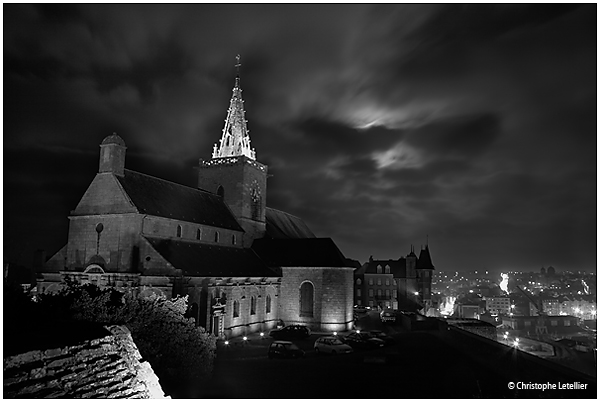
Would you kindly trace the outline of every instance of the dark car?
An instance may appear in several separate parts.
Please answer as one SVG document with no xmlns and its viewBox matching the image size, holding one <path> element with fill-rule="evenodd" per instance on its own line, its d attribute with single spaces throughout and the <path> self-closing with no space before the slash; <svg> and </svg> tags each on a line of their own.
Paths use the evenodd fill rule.
<svg viewBox="0 0 600 402">
<path fill-rule="evenodd" d="M 311 333 L 308 327 L 300 325 L 291 325 L 278 329 L 274 329 L 269 332 L 269 336 L 275 339 L 284 340 L 299 339 L 303 339 L 309 337 Z"/>
<path fill-rule="evenodd" d="M 380 339 L 384 341 L 385 345 L 391 345 L 395 343 L 395 339 L 389 335 L 382 331 L 378 330 L 372 330 L 367 332 L 368 335 L 374 338 L 376 338 Z"/>
<path fill-rule="evenodd" d="M 385 342 L 379 338 L 373 337 L 370 334 L 361 332 L 354 332 L 344 337 L 343 341 L 354 348 L 371 349 L 382 347 L 385 345 Z"/>
<path fill-rule="evenodd" d="M 268 352 L 268 359 L 277 358 L 293 358 L 304 357 L 305 352 L 299 348 L 293 343 L 289 341 L 285 341 L 277 340 L 272 343 L 269 347 Z"/>
</svg>

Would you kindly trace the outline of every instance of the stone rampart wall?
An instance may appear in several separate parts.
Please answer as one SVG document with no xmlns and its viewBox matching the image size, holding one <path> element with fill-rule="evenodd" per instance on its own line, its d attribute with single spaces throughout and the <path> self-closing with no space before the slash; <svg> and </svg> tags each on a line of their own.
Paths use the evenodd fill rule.
<svg viewBox="0 0 600 402">
<path fill-rule="evenodd" d="M 111 334 L 103 337 L 68 346 L 44 350 L 35 350 L 4 358 L 4 382 L 3 389 L 5 398 L 166 398 L 150 363 L 143 361 L 128 329 L 123 326 L 107 327 Z"/>
</svg>

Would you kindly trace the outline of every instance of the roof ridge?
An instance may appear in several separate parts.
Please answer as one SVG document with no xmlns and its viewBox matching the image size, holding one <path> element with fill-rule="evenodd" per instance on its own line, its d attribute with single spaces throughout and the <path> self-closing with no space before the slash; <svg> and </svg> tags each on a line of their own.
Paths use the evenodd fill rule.
<svg viewBox="0 0 600 402">
<path fill-rule="evenodd" d="M 289 216 L 302 220 L 303 219 L 298 216 L 284 211 L 269 207 L 266 207 L 267 210 L 270 210 L 282 213 Z"/>
<path fill-rule="evenodd" d="M 217 195 L 213 193 L 206 190 L 189 186 L 184 184 L 178 183 L 162 178 L 143 173 L 141 172 L 135 171 L 128 169 L 123 169 L 127 172 L 136 174 L 148 177 L 149 178 L 161 181 L 184 188 L 189 190 L 196 191 L 207 194 L 213 196 L 218 197 Z"/>
</svg>

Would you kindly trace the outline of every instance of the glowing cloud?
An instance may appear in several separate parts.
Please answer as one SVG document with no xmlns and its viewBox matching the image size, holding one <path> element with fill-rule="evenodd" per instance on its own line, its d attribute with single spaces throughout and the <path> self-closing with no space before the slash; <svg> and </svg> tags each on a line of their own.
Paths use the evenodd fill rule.
<svg viewBox="0 0 600 402">
<path fill-rule="evenodd" d="M 378 169 L 383 169 L 388 168 L 395 169 L 414 168 L 418 168 L 424 165 L 424 160 L 420 153 L 412 147 L 403 143 L 398 143 L 392 148 L 386 151 L 380 152 L 376 152 L 371 155 L 372 159 L 376 162 Z"/>
</svg>

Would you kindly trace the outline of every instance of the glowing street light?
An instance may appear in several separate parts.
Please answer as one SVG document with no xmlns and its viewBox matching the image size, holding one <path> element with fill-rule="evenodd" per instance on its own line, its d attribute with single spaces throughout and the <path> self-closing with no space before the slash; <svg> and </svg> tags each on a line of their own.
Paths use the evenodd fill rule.
<svg viewBox="0 0 600 402">
<path fill-rule="evenodd" d="M 335 336 L 337 336 L 337 332 L 334 331 L 333 334 Z"/>
<path fill-rule="evenodd" d="M 224 345 L 228 346 L 229 345 L 229 341 L 227 339 L 225 342 L 224 340 Z"/>
<path fill-rule="evenodd" d="M 243 339 L 243 341 L 247 341 L 248 340 L 247 336 L 244 336 Z"/>
<path fill-rule="evenodd" d="M 261 338 L 264 337 L 264 332 L 261 332 L 260 334 Z"/>
</svg>

